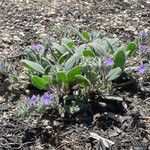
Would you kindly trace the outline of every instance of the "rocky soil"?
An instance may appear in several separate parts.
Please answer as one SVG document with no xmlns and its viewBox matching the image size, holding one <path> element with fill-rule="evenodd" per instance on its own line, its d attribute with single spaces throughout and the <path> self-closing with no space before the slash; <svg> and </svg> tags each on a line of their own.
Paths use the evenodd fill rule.
<svg viewBox="0 0 150 150">
<path fill-rule="evenodd" d="M 150 91 L 150 82 L 147 82 L 142 90 L 138 89 L 131 91 L 132 87 L 126 90 L 120 91 L 121 94 L 125 99 L 123 106 L 123 112 L 115 112 L 112 110 L 97 113 L 87 116 L 87 114 L 82 114 L 82 117 L 61 119 L 54 113 L 45 114 L 44 116 L 35 115 L 25 119 L 19 118 L 17 114 L 17 105 L 18 101 L 26 96 L 30 95 L 31 90 L 24 86 L 12 81 L 4 80 L 0 79 L 0 149 L 5 150 L 17 149 L 28 150 L 93 150 L 104 149 L 105 145 L 105 139 L 102 140 L 102 137 L 110 140 L 108 143 L 114 142 L 110 149 L 123 150 L 131 149 L 136 150 L 146 150 L 150 149 Z M 0 57 L 14 57 L 19 54 L 20 54 L 29 46 L 40 39 L 41 37 L 49 35 L 50 30 L 57 25 L 65 27 L 68 25 L 72 25 L 76 27 L 80 30 L 103 30 L 110 36 L 117 35 L 123 43 L 127 43 L 127 41 L 134 40 L 138 33 L 140 31 L 146 28 L 150 29 L 150 0 L 103 0 L 46 0 L 0 0 Z"/>
<path fill-rule="evenodd" d="M 25 50 L 26 47 L 31 45 L 41 37 L 49 34 L 49 32 L 54 26 L 58 25 L 63 26 L 72 25 L 80 29 L 93 30 L 102 30 L 106 31 L 109 35 L 115 34 L 119 36 L 122 41 L 126 42 L 132 39 L 137 35 L 139 31 L 146 28 L 150 28 L 150 4 L 149 0 L 145 1 L 141 0 L 129 0 L 129 2 L 118 0 L 111 1 L 107 0 L 89 0 L 85 1 L 81 0 L 76 1 L 74 0 L 65 0 L 61 1 L 57 0 L 20 0 L 1 0 L 0 3 L 0 56 L 8 57 L 9 56 L 16 55 L 21 52 Z"/>
</svg>

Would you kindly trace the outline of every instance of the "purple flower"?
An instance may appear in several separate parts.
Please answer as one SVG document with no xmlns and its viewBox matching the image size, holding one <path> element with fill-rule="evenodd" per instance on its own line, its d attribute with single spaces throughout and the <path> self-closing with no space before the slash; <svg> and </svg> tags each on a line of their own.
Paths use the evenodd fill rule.
<svg viewBox="0 0 150 150">
<path fill-rule="evenodd" d="M 29 101 L 30 105 L 34 105 L 37 101 L 37 98 L 34 94 L 31 98 L 30 100 L 29 98 Z"/>
<path fill-rule="evenodd" d="M 3 71 L 4 67 L 5 69 L 5 64 L 0 64 L 0 72 Z"/>
<path fill-rule="evenodd" d="M 33 46 L 33 50 L 36 51 L 38 51 L 39 52 L 42 47 L 42 45 L 38 43 L 39 44 L 36 44 Z"/>
<path fill-rule="evenodd" d="M 142 31 L 140 31 L 139 34 L 139 38 L 147 37 L 148 35 L 148 31 L 146 30 Z"/>
<path fill-rule="evenodd" d="M 113 61 L 110 57 L 106 57 L 105 60 L 105 66 L 112 66 L 113 65 Z"/>
<path fill-rule="evenodd" d="M 149 46 L 148 48 L 148 46 L 143 44 L 142 46 L 141 44 L 140 52 L 143 53 L 147 53 L 148 51 Z"/>
<path fill-rule="evenodd" d="M 147 64 L 142 64 L 138 66 L 136 70 L 139 74 L 143 74 L 147 72 L 148 70 L 147 66 L 145 65 Z"/>
<path fill-rule="evenodd" d="M 43 95 L 42 100 L 45 105 L 47 105 L 51 102 L 52 96 L 51 98 L 51 93 L 49 91 L 47 92 Z"/>
</svg>

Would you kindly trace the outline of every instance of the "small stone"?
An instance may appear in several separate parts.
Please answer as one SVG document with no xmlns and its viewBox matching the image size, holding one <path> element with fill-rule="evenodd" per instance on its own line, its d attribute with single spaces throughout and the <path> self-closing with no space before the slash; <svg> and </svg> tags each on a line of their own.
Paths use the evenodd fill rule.
<svg viewBox="0 0 150 150">
<path fill-rule="evenodd" d="M 52 127 L 50 126 L 46 126 L 46 129 L 52 129 Z"/>
<path fill-rule="evenodd" d="M 31 92 L 29 90 L 25 90 L 26 94 L 29 94 Z"/>
<path fill-rule="evenodd" d="M 22 32 L 19 33 L 19 34 L 24 37 L 26 35 Z"/>
<path fill-rule="evenodd" d="M 124 30 L 127 31 L 131 31 L 133 32 L 137 29 L 135 27 L 131 26 L 128 27 Z"/>
<path fill-rule="evenodd" d="M 150 4 L 150 1 L 148 0 L 145 2 L 148 4 Z"/>
<path fill-rule="evenodd" d="M 127 96 L 125 100 L 130 103 L 134 102 L 133 101 L 133 98 L 128 97 Z"/>
<path fill-rule="evenodd" d="M 44 120 L 42 121 L 44 126 L 48 126 L 49 124 L 49 120 Z"/>
<path fill-rule="evenodd" d="M 10 39 L 8 39 L 10 38 L 6 36 L 2 38 L 2 42 L 9 44 L 11 44 L 12 43 Z"/>
<path fill-rule="evenodd" d="M 18 36 L 14 36 L 13 40 L 14 38 L 14 41 L 21 41 L 21 40 Z"/>
<path fill-rule="evenodd" d="M 0 98 L 0 103 L 4 102 L 5 100 L 1 95 Z"/>
</svg>

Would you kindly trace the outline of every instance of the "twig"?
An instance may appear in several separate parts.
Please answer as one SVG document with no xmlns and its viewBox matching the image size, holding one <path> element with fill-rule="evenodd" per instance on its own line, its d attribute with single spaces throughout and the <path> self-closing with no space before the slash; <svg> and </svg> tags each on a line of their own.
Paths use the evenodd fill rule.
<svg viewBox="0 0 150 150">
<path fill-rule="evenodd" d="M 150 99 L 150 98 L 148 98 L 135 104 L 136 105 L 138 105 L 146 101 L 149 101 Z"/>
<path fill-rule="evenodd" d="M 66 142 L 62 144 L 55 149 L 58 150 L 62 147 L 69 144 L 69 142 L 65 141 Z"/>
<path fill-rule="evenodd" d="M 132 80 L 127 82 L 114 85 L 113 88 L 115 87 L 124 86 L 128 85 L 135 82 L 136 81 Z"/>
</svg>

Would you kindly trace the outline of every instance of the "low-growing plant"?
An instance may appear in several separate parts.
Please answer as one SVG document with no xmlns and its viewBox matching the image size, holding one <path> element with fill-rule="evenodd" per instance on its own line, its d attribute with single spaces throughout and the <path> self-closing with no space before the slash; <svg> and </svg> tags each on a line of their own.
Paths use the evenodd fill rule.
<svg viewBox="0 0 150 150">
<path fill-rule="evenodd" d="M 14 80 L 18 80 L 18 74 L 15 68 L 15 65 L 14 65 L 9 61 L 3 58 L 0 58 L 0 77 L 10 77 L 14 79 Z"/>
<path fill-rule="evenodd" d="M 21 102 L 19 108 L 19 115 L 22 115 L 20 116 L 25 117 L 29 115 L 30 113 L 30 112 L 34 111 L 38 113 L 42 113 L 46 112 L 47 109 L 51 107 L 54 108 L 60 107 L 59 106 L 59 99 L 57 95 L 55 94 L 53 94 L 49 91 L 45 93 L 44 92 L 43 96 L 38 96 L 40 95 L 36 96 L 34 94 L 31 98 L 29 97 Z"/>
<path fill-rule="evenodd" d="M 114 86 L 120 86 L 124 84 L 114 82 L 119 78 L 125 75 L 129 77 L 133 82 L 133 74 L 136 70 L 142 76 L 149 71 L 149 65 L 142 62 L 142 59 L 146 57 L 147 60 L 149 60 L 149 47 L 146 45 L 142 45 L 142 39 L 141 39 L 136 42 L 129 42 L 126 47 L 122 46 L 117 38 L 109 38 L 105 36 L 99 32 L 93 32 L 91 33 L 84 31 L 81 33 L 76 29 L 72 27 L 68 27 L 65 32 L 58 30 L 61 34 L 61 40 L 58 40 L 54 37 L 43 39 L 32 47 L 26 51 L 26 59 L 21 60 L 22 65 L 25 67 L 25 74 L 30 83 L 34 86 L 40 90 L 50 91 L 59 98 L 59 104 L 58 104 L 60 112 L 64 112 L 67 107 L 66 106 L 67 101 L 70 100 L 70 106 L 68 110 L 71 113 L 78 111 L 80 109 L 77 104 L 77 99 L 81 100 L 85 99 L 89 92 L 95 92 L 99 91 L 103 94 L 107 95 L 112 94 L 112 90 Z M 138 54 L 137 49 L 140 49 L 140 58 L 137 62 L 133 62 L 129 63 L 132 58 Z M 22 106 L 22 111 L 31 109 L 29 102 L 26 103 Z M 37 111 L 43 111 L 43 105 L 41 105 L 41 98 L 37 104 Z M 145 31 L 139 38 L 143 38 Z M 140 66 L 136 67 L 137 63 Z"/>
</svg>

